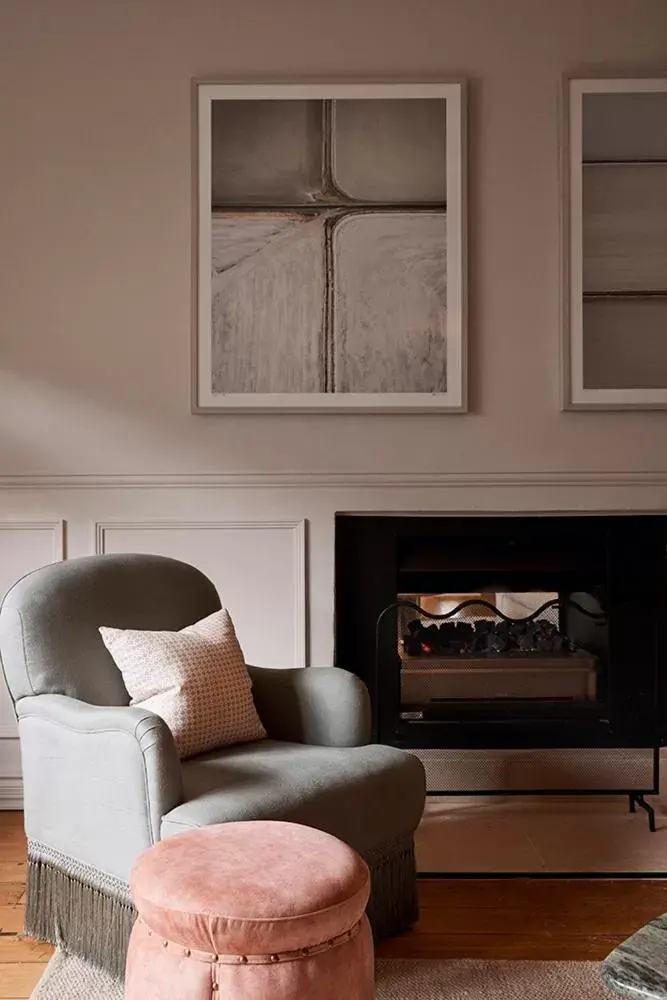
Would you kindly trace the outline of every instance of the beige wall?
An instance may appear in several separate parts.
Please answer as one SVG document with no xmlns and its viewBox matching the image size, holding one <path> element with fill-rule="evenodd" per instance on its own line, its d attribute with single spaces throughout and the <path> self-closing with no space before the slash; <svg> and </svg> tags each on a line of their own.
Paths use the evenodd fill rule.
<svg viewBox="0 0 667 1000">
<path fill-rule="evenodd" d="M 561 74 L 578 69 L 648 71 L 667 66 L 667 3 L 652 0 L 276 0 L 0 0 L 1 250 L 0 473 L 116 473 L 292 470 L 461 471 L 526 470 L 663 470 L 665 463 L 667 413 L 560 413 L 559 404 L 558 94 Z M 464 76 L 470 80 L 470 414 L 466 416 L 192 416 L 189 411 L 190 291 L 190 78 L 213 74 L 236 79 L 410 79 Z"/>
<path fill-rule="evenodd" d="M 667 2 L 658 0 L 362 0 L 0 0 L 0 591 L 21 573 L 50 559 L 123 549 L 162 552 L 192 561 L 213 577 L 234 613 L 249 660 L 326 664 L 333 659 L 334 513 L 343 510 L 428 511 L 667 510 L 667 413 L 561 413 L 559 409 L 559 276 L 558 97 L 563 72 L 622 68 L 636 73 L 667 67 Z M 190 412 L 190 79 L 204 74 L 246 80 L 468 77 L 470 82 L 471 412 L 463 416 L 192 416 Z M 20 763 L 11 703 L 0 689 L 0 809 L 21 803 Z"/>
</svg>

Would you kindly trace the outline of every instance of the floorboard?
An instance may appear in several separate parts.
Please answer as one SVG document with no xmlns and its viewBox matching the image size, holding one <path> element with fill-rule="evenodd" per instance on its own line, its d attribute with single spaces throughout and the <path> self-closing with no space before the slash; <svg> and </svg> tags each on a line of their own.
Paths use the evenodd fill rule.
<svg viewBox="0 0 667 1000">
<path fill-rule="evenodd" d="M 23 1000 L 29 996 L 39 980 L 42 973 L 42 967 L 36 964 L 14 963 L 0 963 L 0 1000 Z"/>
</svg>

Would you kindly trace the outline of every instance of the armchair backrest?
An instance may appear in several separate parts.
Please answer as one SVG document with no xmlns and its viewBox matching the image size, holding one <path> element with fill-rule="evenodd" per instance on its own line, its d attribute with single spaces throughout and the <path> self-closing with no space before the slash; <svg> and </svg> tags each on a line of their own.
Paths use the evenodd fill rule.
<svg viewBox="0 0 667 1000">
<path fill-rule="evenodd" d="M 63 694 L 96 705 L 127 705 L 130 699 L 121 675 L 97 630 L 102 625 L 123 628 L 176 631 L 192 624 L 220 608 L 220 600 L 213 584 L 204 574 L 189 564 L 161 556 L 137 554 L 109 554 L 73 559 L 43 567 L 22 578 L 7 593 L 0 608 L 0 661 L 13 699 L 44 693 Z"/>
</svg>

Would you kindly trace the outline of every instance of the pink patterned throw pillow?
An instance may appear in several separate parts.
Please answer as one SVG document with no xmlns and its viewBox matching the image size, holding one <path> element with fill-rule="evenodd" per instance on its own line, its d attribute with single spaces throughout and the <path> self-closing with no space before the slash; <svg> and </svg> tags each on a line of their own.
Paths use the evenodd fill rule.
<svg viewBox="0 0 667 1000">
<path fill-rule="evenodd" d="M 252 696 L 251 681 L 230 615 L 225 608 L 194 624 L 176 632 L 119 629 L 103 626 L 99 631 L 106 646 L 120 670 L 132 704 L 148 709 L 163 718 L 173 734 L 179 756 L 185 758 L 220 747 L 265 738 L 267 734 L 257 713 Z"/>
</svg>

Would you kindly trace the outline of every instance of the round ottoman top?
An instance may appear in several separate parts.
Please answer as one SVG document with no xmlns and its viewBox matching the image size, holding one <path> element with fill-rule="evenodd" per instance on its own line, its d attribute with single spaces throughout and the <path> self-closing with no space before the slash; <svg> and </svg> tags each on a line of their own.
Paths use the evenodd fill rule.
<svg viewBox="0 0 667 1000">
<path fill-rule="evenodd" d="M 164 939 L 189 948 L 220 955 L 261 955 L 295 951 L 323 944 L 351 930 L 363 916 L 369 896 L 370 878 L 366 864 L 352 848 L 323 831 L 291 823 L 272 821 L 250 821 L 209 826 L 167 838 L 144 852 L 135 863 L 131 877 L 132 898 L 139 914 L 149 929 Z"/>
</svg>

